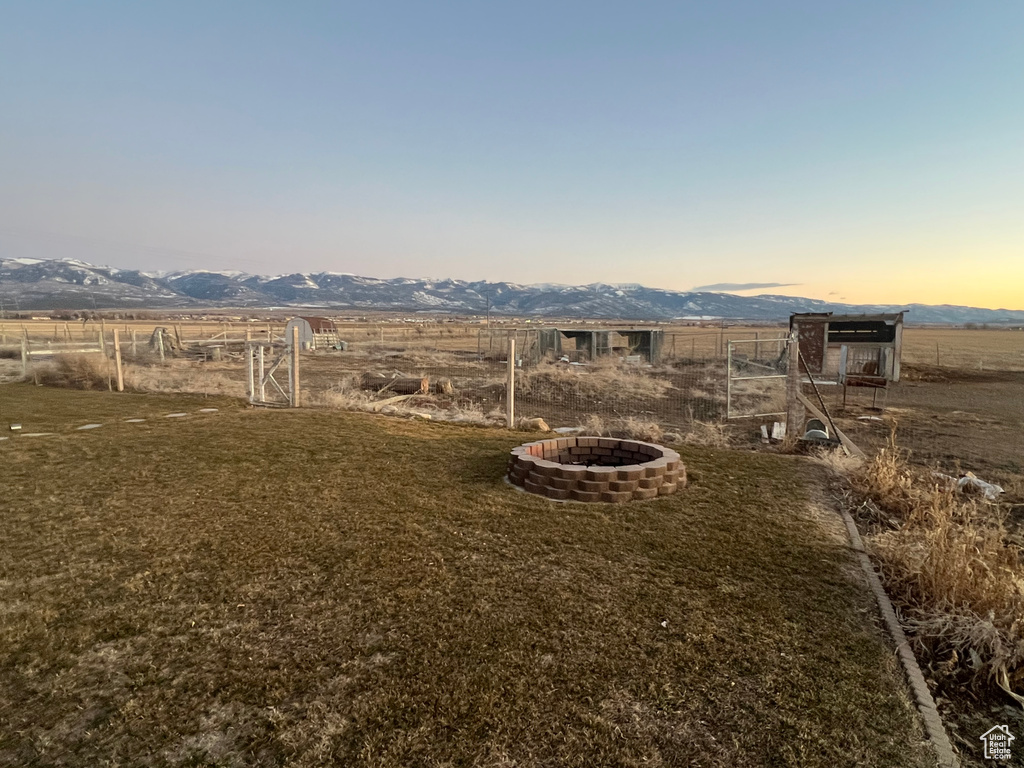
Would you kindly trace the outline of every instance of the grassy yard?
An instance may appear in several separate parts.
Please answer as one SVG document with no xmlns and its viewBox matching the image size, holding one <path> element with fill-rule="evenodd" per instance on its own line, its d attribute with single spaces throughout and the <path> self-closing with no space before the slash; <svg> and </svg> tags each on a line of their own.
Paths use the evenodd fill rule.
<svg viewBox="0 0 1024 768">
<path fill-rule="evenodd" d="M 692 486 L 672 497 L 625 506 L 556 504 L 518 492 L 501 481 L 509 447 L 529 439 L 524 434 L 325 412 L 267 412 L 223 409 L 215 414 L 71 432 L 75 424 L 204 407 L 205 399 L 119 396 L 0 385 L 3 417 L 56 429 L 67 416 L 59 437 L 0 442 L 4 482 L 0 508 L 0 765 L 705 766 L 929 766 L 917 721 L 849 551 L 812 509 L 815 470 L 802 462 L 755 454 L 681 448 Z"/>
</svg>

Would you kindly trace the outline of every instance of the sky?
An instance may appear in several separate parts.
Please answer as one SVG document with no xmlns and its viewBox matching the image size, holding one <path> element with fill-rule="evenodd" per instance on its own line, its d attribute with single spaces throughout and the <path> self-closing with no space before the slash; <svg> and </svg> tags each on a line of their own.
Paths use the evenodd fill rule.
<svg viewBox="0 0 1024 768">
<path fill-rule="evenodd" d="M 439 277 L 531 283 L 640 283 L 652 287 L 798 295 L 854 303 L 944 303 L 1024 310 L 1024 2 L 897 2 L 430 2 L 60 2 L 0 0 L 0 257 L 73 258 L 123 268 L 240 270 L 265 274 L 334 271 L 381 277 Z"/>
</svg>

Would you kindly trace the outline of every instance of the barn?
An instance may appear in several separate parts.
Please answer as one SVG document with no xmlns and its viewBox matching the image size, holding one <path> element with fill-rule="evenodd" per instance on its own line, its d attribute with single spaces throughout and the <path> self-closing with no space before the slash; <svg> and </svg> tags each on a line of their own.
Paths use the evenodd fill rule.
<svg viewBox="0 0 1024 768">
<path fill-rule="evenodd" d="M 335 322 L 329 318 L 321 317 L 294 317 L 288 321 L 285 334 L 286 343 L 291 344 L 293 328 L 298 328 L 298 336 L 300 348 L 308 350 L 323 349 L 344 349 L 345 345 L 341 340 Z"/>
</svg>

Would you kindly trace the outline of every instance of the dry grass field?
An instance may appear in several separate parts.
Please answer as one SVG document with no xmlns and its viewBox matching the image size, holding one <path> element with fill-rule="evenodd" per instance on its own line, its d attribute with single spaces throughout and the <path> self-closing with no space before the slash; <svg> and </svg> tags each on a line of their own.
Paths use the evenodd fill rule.
<svg viewBox="0 0 1024 768">
<path fill-rule="evenodd" d="M 540 322 L 494 317 L 489 327 L 485 322 L 461 319 L 432 319 L 421 316 L 380 315 L 369 318 L 348 313 L 337 316 L 342 336 L 356 349 L 386 346 L 503 354 L 507 337 L 517 329 L 521 341 L 532 328 L 548 326 L 629 328 L 634 327 L 659 327 L 665 332 L 665 355 L 703 358 L 724 355 L 723 340 L 778 337 L 788 332 L 785 324 L 748 326 L 727 323 L 724 328 L 709 321 L 703 325 L 655 324 L 551 319 Z M 243 339 L 247 328 L 254 338 L 282 334 L 288 315 L 226 315 L 203 320 L 155 315 L 143 319 L 72 320 L 0 320 L 0 346 L 17 344 L 24 333 L 34 340 L 94 342 L 100 329 L 110 332 L 117 326 L 126 342 L 133 330 L 139 339 L 148 339 L 156 326 L 175 328 L 184 340 L 207 340 L 217 337 Z M 974 370 L 1024 370 L 1024 331 L 1001 329 L 960 329 L 940 327 L 908 326 L 904 332 L 903 359 L 910 364 Z"/>
<path fill-rule="evenodd" d="M 439 425 L 319 410 L 265 411 L 231 408 L 224 399 L 61 390 L 0 383 L 2 417 L 57 436 L 0 442 L 5 484 L 0 506 L 0 765 L 350 766 L 922 766 L 930 764 L 897 667 L 834 512 L 821 506 L 820 472 L 803 459 L 681 447 L 692 485 L 674 496 L 627 506 L 557 504 L 519 492 L 502 481 L 508 450 L 525 436 L 500 430 Z M 73 426 L 95 421 L 104 427 L 75 433 Z M 196 407 L 211 404 L 222 411 L 198 416 Z M 174 410 L 193 414 L 177 420 L 158 417 Z"/>
</svg>

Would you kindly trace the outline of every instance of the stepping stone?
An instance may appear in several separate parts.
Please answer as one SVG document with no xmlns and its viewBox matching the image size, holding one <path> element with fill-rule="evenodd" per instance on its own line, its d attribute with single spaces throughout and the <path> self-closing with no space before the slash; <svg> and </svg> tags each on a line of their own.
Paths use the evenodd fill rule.
<svg viewBox="0 0 1024 768">
<path fill-rule="evenodd" d="M 24 438 L 34 437 L 51 436 L 56 433 L 44 432 L 35 432 L 33 433 L 24 433 L 20 436 Z"/>
<path fill-rule="evenodd" d="M 131 419 L 127 419 L 126 418 L 125 423 L 141 423 L 145 422 L 145 419 L 139 418 L 133 418 Z"/>
<path fill-rule="evenodd" d="M 219 408 L 201 408 L 203 409 L 199 409 L 199 413 L 211 413 L 218 412 Z"/>
<path fill-rule="evenodd" d="M 6 436 L 0 436 L 0 441 L 7 440 L 10 438 Z"/>
<path fill-rule="evenodd" d="M 189 414 L 183 412 L 181 413 L 174 413 L 168 414 L 164 417 L 169 418 L 176 418 L 185 417 Z"/>
<path fill-rule="evenodd" d="M 80 431 L 83 430 L 89 430 L 101 427 L 103 425 L 98 423 L 92 423 L 88 424 L 75 428 Z"/>
</svg>

